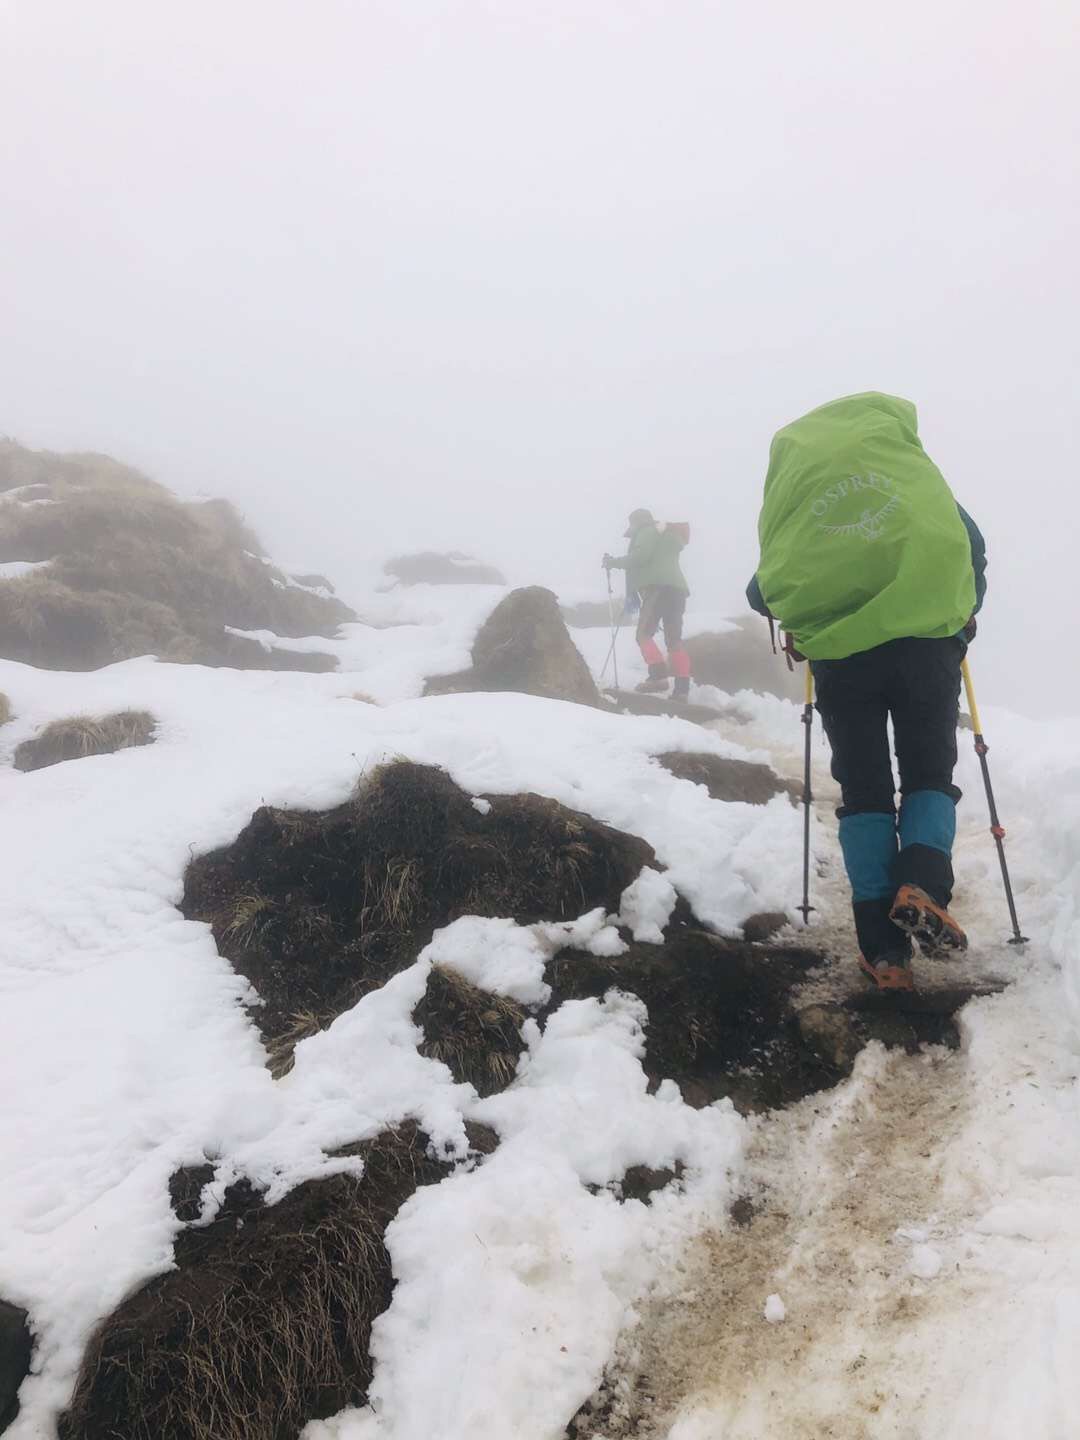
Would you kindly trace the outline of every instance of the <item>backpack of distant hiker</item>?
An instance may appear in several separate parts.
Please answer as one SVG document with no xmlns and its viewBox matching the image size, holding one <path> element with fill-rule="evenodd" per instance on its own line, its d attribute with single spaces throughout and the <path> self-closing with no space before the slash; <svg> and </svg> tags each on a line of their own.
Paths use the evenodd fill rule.
<svg viewBox="0 0 1080 1440">
<path fill-rule="evenodd" d="M 950 489 L 919 443 L 915 408 L 907 400 L 875 393 L 848 397 L 819 408 L 779 431 L 773 440 L 759 525 L 761 557 L 756 576 L 766 605 L 801 653 L 812 659 L 840 659 L 900 637 L 946 637 L 960 632 L 975 608 L 975 584 L 969 537 Z"/>
</svg>

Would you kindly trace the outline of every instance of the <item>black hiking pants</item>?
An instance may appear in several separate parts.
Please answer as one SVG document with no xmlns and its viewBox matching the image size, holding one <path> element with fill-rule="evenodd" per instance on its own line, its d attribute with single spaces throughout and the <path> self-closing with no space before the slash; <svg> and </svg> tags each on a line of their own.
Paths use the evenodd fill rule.
<svg viewBox="0 0 1080 1440">
<path fill-rule="evenodd" d="M 906 941 L 888 919 L 892 896 L 902 884 L 916 884 L 944 906 L 950 902 L 953 885 L 951 850 L 955 805 L 962 793 L 953 783 L 964 640 L 953 637 L 941 639 L 901 638 L 841 660 L 813 662 L 818 707 L 832 750 L 832 775 L 841 785 L 840 835 L 853 892 L 856 926 L 864 954 L 878 956 L 892 949 L 906 949 Z M 901 805 L 899 838 L 896 834 L 895 780 L 887 728 L 891 718 L 902 800 L 913 797 L 908 807 Z M 888 860 L 880 849 L 885 843 L 891 847 Z M 889 884 L 880 883 L 887 863 Z"/>
</svg>

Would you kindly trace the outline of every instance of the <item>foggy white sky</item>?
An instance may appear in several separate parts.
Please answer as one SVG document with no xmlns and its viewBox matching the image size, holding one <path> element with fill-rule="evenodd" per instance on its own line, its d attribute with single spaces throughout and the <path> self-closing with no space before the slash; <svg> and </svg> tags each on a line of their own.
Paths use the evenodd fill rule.
<svg viewBox="0 0 1080 1440">
<path fill-rule="evenodd" d="M 599 560 L 637 504 L 695 526 L 686 566 L 700 601 L 733 607 L 757 561 L 755 523 L 769 439 L 779 424 L 840 393 L 880 387 L 916 401 L 927 448 L 989 537 L 992 589 L 977 655 L 984 699 L 1038 712 L 1049 684 L 1058 704 L 1080 712 L 1080 670 L 1059 650 L 1055 612 L 1071 629 L 1078 548 L 1080 328 L 1080 11 L 1075 0 L 910 0 L 900 7 L 855 0 L 747 4 L 670 0 L 279 0 L 0 0 L 0 430 L 36 446 L 105 449 L 185 491 L 224 493 L 238 503 L 277 555 L 331 574 L 347 593 L 388 552 L 428 544 L 468 548 L 525 578 L 583 591 L 600 584 Z"/>
</svg>

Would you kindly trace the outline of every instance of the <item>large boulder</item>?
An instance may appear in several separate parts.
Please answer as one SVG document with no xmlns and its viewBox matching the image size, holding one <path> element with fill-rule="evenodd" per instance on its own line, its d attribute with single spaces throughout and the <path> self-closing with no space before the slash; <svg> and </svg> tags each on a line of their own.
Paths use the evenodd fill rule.
<svg viewBox="0 0 1080 1440">
<path fill-rule="evenodd" d="M 472 648 L 472 669 L 427 680 L 425 694 L 514 691 L 595 706 L 602 702 L 586 662 L 573 643 L 561 615 L 555 594 L 540 586 L 514 590 L 499 603 L 478 632 Z"/>
<path fill-rule="evenodd" d="M 761 617 L 744 616 L 734 622 L 735 628 L 721 633 L 708 632 L 690 637 L 685 644 L 690 657 L 693 677 L 698 684 L 715 686 L 729 693 L 744 689 L 798 701 L 803 698 L 805 680 L 803 670 L 789 671 L 784 656 L 772 654 L 767 624 Z"/>
<path fill-rule="evenodd" d="M 0 1431 L 5 1430 L 18 1413 L 18 1391 L 30 1368 L 32 1340 L 26 1311 L 0 1299 Z"/>
<path fill-rule="evenodd" d="M 506 585 L 506 579 L 498 569 L 457 551 L 447 552 L 426 551 L 395 557 L 385 563 L 383 570 L 393 583 L 408 586 L 422 584 L 444 585 L 457 584 Z"/>
</svg>

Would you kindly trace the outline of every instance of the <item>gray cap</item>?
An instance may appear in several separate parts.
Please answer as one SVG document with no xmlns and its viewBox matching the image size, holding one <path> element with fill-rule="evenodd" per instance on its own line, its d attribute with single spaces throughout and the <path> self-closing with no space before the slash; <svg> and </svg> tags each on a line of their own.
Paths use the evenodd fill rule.
<svg viewBox="0 0 1080 1440">
<path fill-rule="evenodd" d="M 624 534 L 625 538 L 630 538 L 639 529 L 646 525 L 651 525 L 655 523 L 652 513 L 647 509 L 640 508 L 634 510 L 630 513 L 628 527 Z"/>
</svg>

